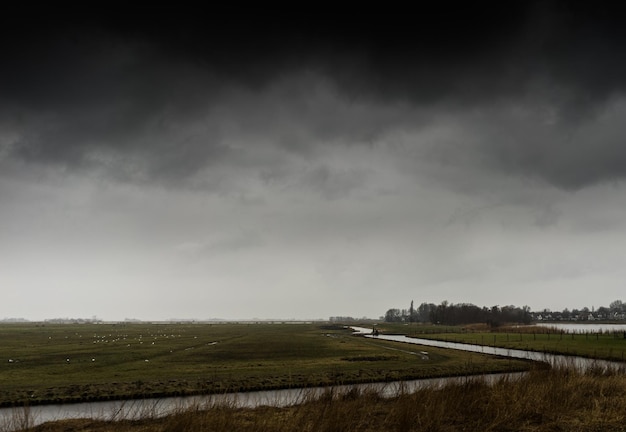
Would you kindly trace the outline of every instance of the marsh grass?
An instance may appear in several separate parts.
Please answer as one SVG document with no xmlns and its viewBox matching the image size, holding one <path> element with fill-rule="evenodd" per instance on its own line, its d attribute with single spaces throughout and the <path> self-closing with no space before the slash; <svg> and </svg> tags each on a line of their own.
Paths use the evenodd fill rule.
<svg viewBox="0 0 626 432">
<path fill-rule="evenodd" d="M 465 380 L 439 387 L 421 389 L 411 393 L 406 392 L 390 398 L 382 397 L 380 393 L 369 390 L 352 390 L 341 392 L 331 389 L 321 394 L 312 395 L 297 405 L 284 407 L 237 408 L 236 404 L 222 401 L 218 404 L 186 407 L 164 418 L 146 417 L 136 421 L 123 420 L 109 421 L 73 420 L 53 422 L 22 430 L 36 432 L 54 432 L 70 430 L 77 432 L 207 431 L 222 432 L 237 430 L 255 432 L 318 431 L 322 432 L 427 431 L 626 431 L 626 376 L 615 371 L 580 373 L 567 368 L 556 368 L 551 370 L 536 370 L 519 379 L 503 378 L 494 382 L 478 380 Z"/>
<path fill-rule="evenodd" d="M 35 424 L 33 416 L 31 412 L 30 406 L 26 405 L 25 406 L 12 409 L 10 414 L 5 416 L 4 418 L 0 418 L 0 432 L 20 430 L 29 430 Z"/>
</svg>

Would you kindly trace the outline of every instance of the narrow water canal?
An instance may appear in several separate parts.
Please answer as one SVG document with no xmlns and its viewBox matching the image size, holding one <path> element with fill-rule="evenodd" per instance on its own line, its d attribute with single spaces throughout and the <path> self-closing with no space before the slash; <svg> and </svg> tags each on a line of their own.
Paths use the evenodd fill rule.
<svg viewBox="0 0 626 432">
<path fill-rule="evenodd" d="M 576 356 L 557 355 L 540 352 L 515 349 L 500 348 L 489 346 L 460 343 L 410 337 L 402 335 L 382 335 L 374 336 L 371 329 L 360 327 L 351 327 L 357 334 L 361 334 L 369 338 L 380 339 L 424 346 L 429 346 L 475 352 L 494 355 L 545 362 L 553 366 L 562 366 L 575 368 L 580 371 L 584 371 L 590 368 L 615 369 L 626 369 L 626 363 L 611 361 L 599 360 Z"/>
<path fill-rule="evenodd" d="M 109 420 L 151 418 L 164 416 L 183 409 L 195 407 L 206 408 L 222 404 L 237 407 L 275 406 L 279 407 L 299 404 L 329 392 L 336 394 L 342 394 L 354 389 L 375 391 L 383 396 L 390 397 L 404 393 L 411 393 L 421 388 L 440 387 L 453 383 L 462 383 L 474 380 L 479 380 L 489 383 L 504 379 L 519 379 L 524 373 L 505 373 L 476 376 L 436 378 L 404 381 L 400 382 L 358 384 L 330 387 L 319 387 L 250 392 L 232 393 L 213 395 L 113 401 L 35 406 L 27 408 L 0 408 L 0 431 L 23 429 L 26 424 L 30 427 L 50 421 L 66 419 L 87 418 Z"/>
</svg>

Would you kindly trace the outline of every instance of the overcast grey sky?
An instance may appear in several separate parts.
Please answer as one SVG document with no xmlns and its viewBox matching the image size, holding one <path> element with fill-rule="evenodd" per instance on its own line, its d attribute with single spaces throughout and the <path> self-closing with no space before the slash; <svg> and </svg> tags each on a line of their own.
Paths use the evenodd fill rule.
<svg viewBox="0 0 626 432">
<path fill-rule="evenodd" d="M 607 3 L 539 2 L 429 6 L 417 12 L 407 10 L 311 11 L 252 11 L 144 9 L 21 12 L 2 29 L 0 84 L 0 318 L 100 317 L 104 319 L 235 318 L 324 318 L 337 315 L 379 317 L 389 308 L 424 302 L 470 302 L 480 306 L 529 305 L 532 309 L 601 306 L 623 297 L 626 274 L 626 45 L 625 14 Z"/>
</svg>

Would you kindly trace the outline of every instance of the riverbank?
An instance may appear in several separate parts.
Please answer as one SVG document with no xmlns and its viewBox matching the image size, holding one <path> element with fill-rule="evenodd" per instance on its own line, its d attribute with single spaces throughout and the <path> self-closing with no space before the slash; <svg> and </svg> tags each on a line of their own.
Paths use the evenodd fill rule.
<svg viewBox="0 0 626 432">
<path fill-rule="evenodd" d="M 532 371 L 523 378 L 511 380 L 503 379 L 490 384 L 479 381 L 466 381 L 435 388 L 427 388 L 389 398 L 372 391 L 354 391 L 339 395 L 331 390 L 295 406 L 248 409 L 236 407 L 227 403 L 209 406 L 196 406 L 163 418 L 147 416 L 139 420 L 120 419 L 116 421 L 74 420 L 51 422 L 28 429 L 34 432 L 57 432 L 71 430 L 78 432 L 98 432 L 183 431 L 210 430 L 216 432 L 232 431 L 277 432 L 300 430 L 351 432 L 398 431 L 402 432 L 423 430 L 438 431 L 482 430 L 547 432 L 556 430 L 613 432 L 624 431 L 624 413 L 626 409 L 626 376 L 620 375 L 589 373 L 581 374 L 570 370 L 558 369 Z"/>
<path fill-rule="evenodd" d="M 541 328 L 541 331 L 533 332 L 529 328 L 519 329 L 511 329 L 495 332 L 469 332 L 422 334 L 413 334 L 411 337 L 449 342 L 480 345 L 508 349 L 513 349 L 558 355 L 583 357 L 598 360 L 603 360 L 617 362 L 626 362 L 626 340 L 621 333 L 607 332 L 581 333 L 545 328 Z"/>
<path fill-rule="evenodd" d="M 244 392 L 184 397 L 128 400 L 52 405 L 30 406 L 0 409 L 0 426 L 3 419 L 17 419 L 19 424 L 27 424 L 31 427 L 47 422 L 64 419 L 119 420 L 140 420 L 149 417 L 163 417 L 192 408 L 225 405 L 234 408 L 255 408 L 263 406 L 284 407 L 302 404 L 331 392 L 337 396 L 348 394 L 375 393 L 383 397 L 394 397 L 426 388 L 440 388 L 450 384 L 467 383 L 474 380 L 480 382 L 491 384 L 503 379 L 513 380 L 520 378 L 528 372 L 487 374 L 468 376 L 435 378 L 384 383 L 379 382 L 375 383 L 344 385 L 328 387 L 283 389 L 270 391 Z M 8 429 L 0 427 L 0 432 Z M 10 430 L 18 429 L 14 427 Z"/>
</svg>

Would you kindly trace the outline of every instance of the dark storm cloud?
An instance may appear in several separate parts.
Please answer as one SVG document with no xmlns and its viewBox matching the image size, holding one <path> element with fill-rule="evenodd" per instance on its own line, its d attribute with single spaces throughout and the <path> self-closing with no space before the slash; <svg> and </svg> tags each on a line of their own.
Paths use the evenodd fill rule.
<svg viewBox="0 0 626 432">
<path fill-rule="evenodd" d="M 626 159 L 618 119 L 613 118 L 607 128 L 598 127 L 608 104 L 624 95 L 626 77 L 624 14 L 613 5 L 567 2 L 477 2 L 420 6 L 417 11 L 355 8 L 351 10 L 213 11 L 161 8 L 110 10 L 81 10 L 27 15 L 28 21 L 8 22 L 3 31 L 3 64 L 0 74 L 2 128 L 12 137 L 0 142 L 0 155 L 43 163 L 51 161 L 69 167 L 103 166 L 119 178 L 178 181 L 220 163 L 262 165 L 261 172 L 277 173 L 281 168 L 258 148 L 267 145 L 309 157 L 318 143 L 366 143 L 380 139 L 392 128 L 417 129 L 450 113 L 453 125 L 463 124 L 473 139 L 469 144 L 462 134 L 435 151 L 435 158 L 454 159 L 499 171 L 539 177 L 560 187 L 571 188 L 626 176 Z M 310 183 L 318 184 L 330 197 L 328 171 L 311 171 Z M 316 85 L 322 82 L 335 99 L 326 101 L 316 96 Z M 538 113 L 524 116 L 510 113 L 517 107 Z M 483 112 L 478 122 L 465 112 Z M 381 107 L 395 108 L 386 118 Z"/>
<path fill-rule="evenodd" d="M 142 136 L 151 129 L 157 132 L 165 132 L 176 119 L 186 116 L 192 117 L 204 107 L 213 87 L 210 77 L 199 77 L 193 69 L 178 64 L 170 65 L 150 47 L 136 42 L 125 44 L 120 39 L 87 35 L 87 40 L 72 40 L 65 36 L 52 35 L 53 39 L 24 44 L 25 52 L 15 53 L 8 61 L 11 65 L 3 76 L 4 116 L 9 125 L 24 132 L 17 150 L 25 159 L 50 159 L 73 163 L 83 157 L 85 151 L 93 147 L 110 146 L 132 151 L 134 145 L 145 146 Z M 206 89 L 199 94 L 198 87 Z"/>
</svg>

